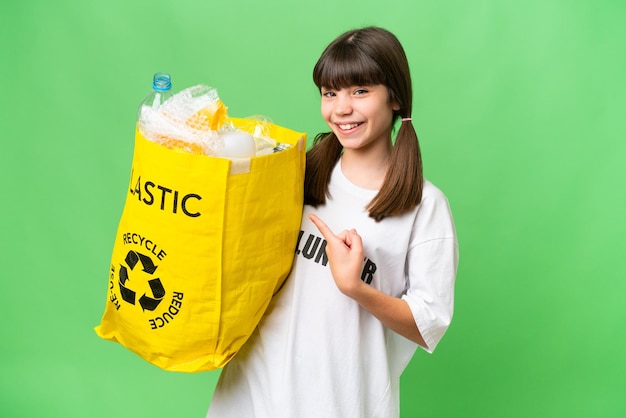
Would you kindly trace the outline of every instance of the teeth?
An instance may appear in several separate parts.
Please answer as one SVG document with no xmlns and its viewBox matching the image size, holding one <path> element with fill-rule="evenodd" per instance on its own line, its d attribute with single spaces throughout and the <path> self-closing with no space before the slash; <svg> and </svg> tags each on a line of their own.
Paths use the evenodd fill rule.
<svg viewBox="0 0 626 418">
<path fill-rule="evenodd" d="M 345 130 L 349 130 L 354 128 L 358 126 L 360 124 L 356 123 L 352 123 L 354 124 L 341 124 L 337 125 L 342 129 Z"/>
</svg>

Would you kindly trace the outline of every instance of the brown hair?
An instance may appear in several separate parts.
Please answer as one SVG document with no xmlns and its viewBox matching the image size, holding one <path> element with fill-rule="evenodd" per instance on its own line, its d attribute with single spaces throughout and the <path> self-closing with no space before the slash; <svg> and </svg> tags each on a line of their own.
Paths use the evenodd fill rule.
<svg viewBox="0 0 626 418">
<path fill-rule="evenodd" d="M 313 70 L 313 79 L 320 92 L 322 88 L 338 89 L 352 86 L 385 85 L 388 90 L 390 102 L 398 104 L 399 110 L 394 112 L 394 121 L 398 118 L 410 118 L 412 109 L 412 86 L 408 63 L 404 50 L 395 35 L 384 29 L 376 27 L 367 27 L 346 32 L 329 44 L 320 57 Z M 401 123 L 391 154 L 390 166 L 382 186 L 378 193 L 368 205 L 369 215 L 377 221 L 389 216 L 399 215 L 411 210 L 421 202 L 423 183 L 421 154 L 417 136 L 412 124 L 408 121 Z M 334 133 L 319 133 L 315 138 L 313 147 L 307 152 L 305 180 L 305 203 L 314 206 L 324 204 L 328 195 L 328 185 L 332 171 L 342 153 L 342 147 Z"/>
</svg>

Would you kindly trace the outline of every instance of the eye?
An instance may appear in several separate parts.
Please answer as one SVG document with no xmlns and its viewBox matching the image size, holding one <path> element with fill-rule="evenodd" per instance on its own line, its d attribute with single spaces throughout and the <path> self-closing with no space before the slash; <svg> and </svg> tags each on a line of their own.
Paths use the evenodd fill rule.
<svg viewBox="0 0 626 418">
<path fill-rule="evenodd" d="M 362 95 L 368 93 L 368 90 L 364 88 L 359 88 L 354 91 L 355 96 L 356 95 Z"/>
<path fill-rule="evenodd" d="M 323 92 L 322 90 L 322 95 L 327 98 L 331 98 L 335 96 L 336 95 L 334 91 L 328 90 L 324 90 Z"/>
</svg>

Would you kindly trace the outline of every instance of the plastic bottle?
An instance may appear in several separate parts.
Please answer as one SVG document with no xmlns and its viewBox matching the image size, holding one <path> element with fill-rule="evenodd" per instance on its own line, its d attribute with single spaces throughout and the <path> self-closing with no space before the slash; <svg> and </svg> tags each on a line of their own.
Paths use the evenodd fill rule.
<svg viewBox="0 0 626 418">
<path fill-rule="evenodd" d="M 242 159 L 254 157 L 256 154 L 256 145 L 253 136 L 243 131 L 228 131 L 221 133 L 220 138 L 223 140 L 224 146 L 223 150 L 217 154 L 217 156 L 231 159 L 236 158 Z"/>
<path fill-rule="evenodd" d="M 171 92 L 172 83 L 170 74 L 165 72 L 158 72 L 153 75 L 152 89 L 140 104 L 138 110 L 137 119 L 140 120 L 143 107 L 146 106 L 156 109 L 174 94 Z"/>
</svg>

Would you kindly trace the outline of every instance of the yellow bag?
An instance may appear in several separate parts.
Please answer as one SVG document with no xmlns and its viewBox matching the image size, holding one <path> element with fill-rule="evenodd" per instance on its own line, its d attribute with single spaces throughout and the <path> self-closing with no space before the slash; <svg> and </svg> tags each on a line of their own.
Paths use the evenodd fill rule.
<svg viewBox="0 0 626 418">
<path fill-rule="evenodd" d="M 137 130 L 129 191 L 116 236 L 110 269 L 107 302 L 101 324 L 94 329 L 100 337 L 119 343 L 160 368 L 171 371 L 194 372 L 221 368 L 228 362 L 253 332 L 273 295 L 286 279 L 291 267 L 301 219 L 305 160 L 305 135 L 269 123 L 270 137 L 292 146 L 280 152 L 251 158 L 244 170 L 233 170 L 231 160 L 173 150 L 149 141 Z M 235 127 L 253 134 L 254 123 L 245 119 L 228 118 Z M 231 170 L 248 172 L 230 174 Z"/>
</svg>

